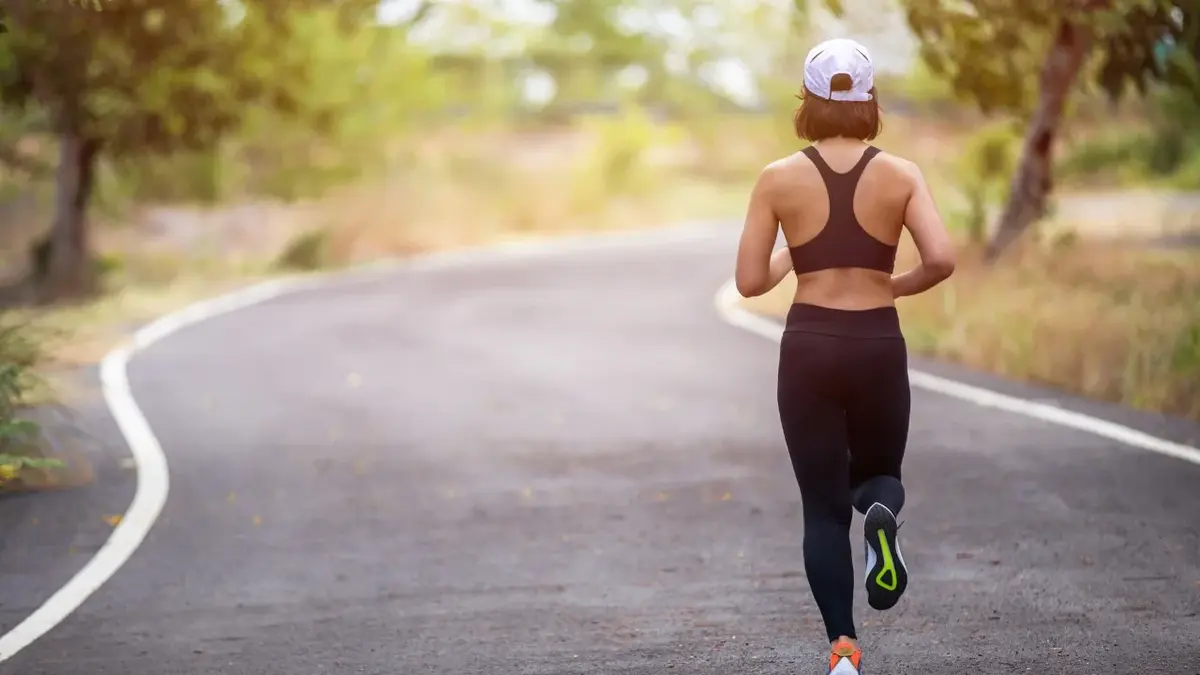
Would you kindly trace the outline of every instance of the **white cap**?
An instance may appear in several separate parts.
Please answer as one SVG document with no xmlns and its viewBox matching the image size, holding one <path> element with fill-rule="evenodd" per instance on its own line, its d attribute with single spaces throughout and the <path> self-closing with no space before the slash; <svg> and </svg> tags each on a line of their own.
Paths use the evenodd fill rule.
<svg viewBox="0 0 1200 675">
<path fill-rule="evenodd" d="M 870 92 L 873 86 L 873 68 L 869 51 L 862 45 L 854 40 L 843 38 L 829 39 L 817 45 L 810 51 L 805 60 L 804 73 L 804 83 L 809 92 L 822 98 L 840 101 L 867 101 L 872 99 Z M 850 91 L 831 91 L 831 80 L 838 74 L 846 74 L 851 78 L 852 84 Z"/>
</svg>

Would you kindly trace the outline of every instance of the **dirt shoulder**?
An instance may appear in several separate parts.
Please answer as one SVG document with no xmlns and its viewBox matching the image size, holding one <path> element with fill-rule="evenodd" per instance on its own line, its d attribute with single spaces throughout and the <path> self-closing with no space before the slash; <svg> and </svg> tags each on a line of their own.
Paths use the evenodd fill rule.
<svg viewBox="0 0 1200 675">
<path fill-rule="evenodd" d="M 990 269 L 984 266 L 977 251 L 966 248 L 958 270 L 952 278 L 927 294 L 898 301 L 906 337 L 914 352 L 989 372 L 1139 409 L 1200 420 L 1200 249 L 1131 247 L 1122 243 L 1077 241 L 1028 247 Z M 752 310 L 782 318 L 793 300 L 794 281 L 790 278 L 766 296 L 745 301 Z M 915 252 L 906 238 L 898 269 L 915 263 Z"/>
</svg>

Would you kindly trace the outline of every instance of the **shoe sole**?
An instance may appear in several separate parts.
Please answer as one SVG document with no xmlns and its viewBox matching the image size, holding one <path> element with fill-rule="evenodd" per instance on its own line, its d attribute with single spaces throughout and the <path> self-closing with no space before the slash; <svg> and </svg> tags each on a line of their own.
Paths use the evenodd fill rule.
<svg viewBox="0 0 1200 675">
<path fill-rule="evenodd" d="M 895 606 L 907 587 L 907 571 L 897 541 L 898 524 L 895 517 L 887 507 L 877 503 L 869 508 L 864 519 L 864 530 L 868 551 L 868 568 L 865 580 L 869 605 L 876 610 L 886 610 Z"/>
</svg>

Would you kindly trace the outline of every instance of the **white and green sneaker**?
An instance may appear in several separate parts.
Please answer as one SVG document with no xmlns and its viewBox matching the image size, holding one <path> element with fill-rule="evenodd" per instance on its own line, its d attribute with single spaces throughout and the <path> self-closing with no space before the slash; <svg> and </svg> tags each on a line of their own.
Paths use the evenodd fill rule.
<svg viewBox="0 0 1200 675">
<path fill-rule="evenodd" d="M 908 585 L 907 570 L 898 544 L 897 533 L 900 526 L 894 514 L 886 506 L 875 502 L 866 512 L 864 520 L 864 531 L 866 542 L 866 572 L 865 583 L 868 595 L 868 602 L 871 607 L 880 611 L 889 609 L 896 605 Z"/>
</svg>

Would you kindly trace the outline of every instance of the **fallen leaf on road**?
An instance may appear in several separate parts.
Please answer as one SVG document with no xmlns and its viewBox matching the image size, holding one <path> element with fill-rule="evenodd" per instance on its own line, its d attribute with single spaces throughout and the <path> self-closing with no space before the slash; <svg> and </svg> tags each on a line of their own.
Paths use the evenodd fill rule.
<svg viewBox="0 0 1200 675">
<path fill-rule="evenodd" d="M 527 487 L 522 490 L 522 496 L 527 499 L 532 497 L 533 493 L 532 488 Z"/>
<path fill-rule="evenodd" d="M 732 499 L 732 495 L 730 492 L 726 492 L 720 497 L 720 501 L 729 501 Z"/>
<path fill-rule="evenodd" d="M 122 516 L 120 515 L 108 515 L 103 517 L 108 524 L 113 527 L 117 526 L 121 522 Z"/>
<path fill-rule="evenodd" d="M 669 494 L 662 492 L 660 492 L 655 495 L 655 501 L 661 502 L 669 500 Z"/>
<path fill-rule="evenodd" d="M 252 520 L 253 525 L 258 526 L 262 524 L 262 519 L 259 515 L 255 515 Z"/>
</svg>

